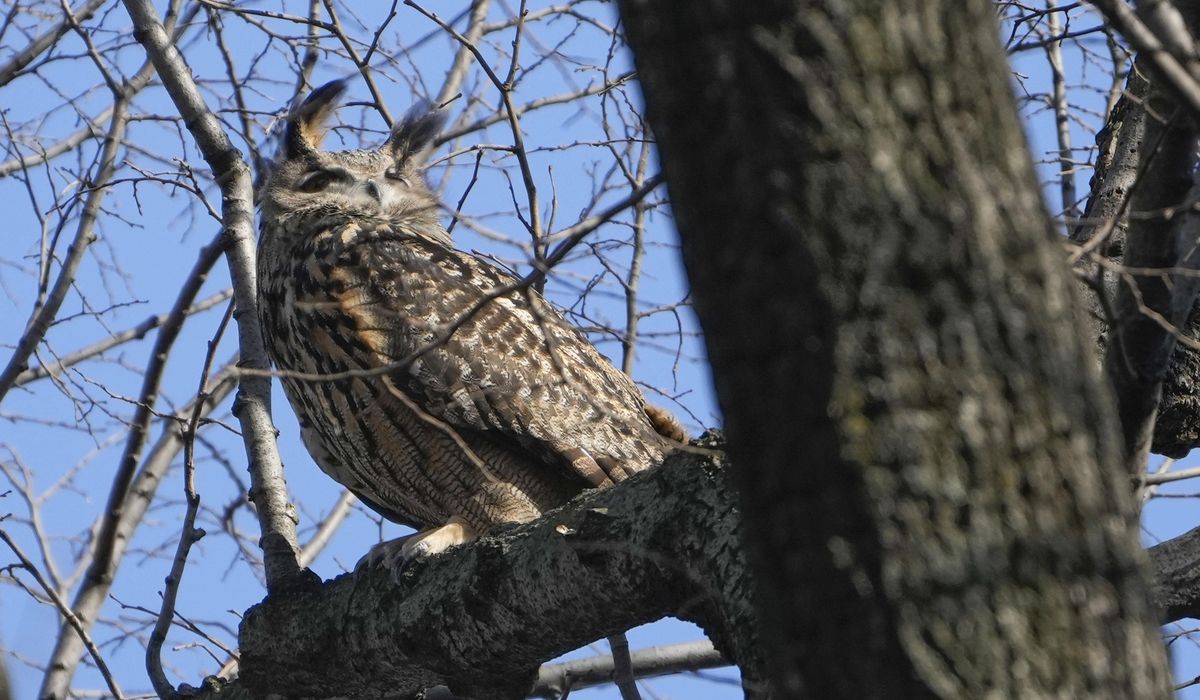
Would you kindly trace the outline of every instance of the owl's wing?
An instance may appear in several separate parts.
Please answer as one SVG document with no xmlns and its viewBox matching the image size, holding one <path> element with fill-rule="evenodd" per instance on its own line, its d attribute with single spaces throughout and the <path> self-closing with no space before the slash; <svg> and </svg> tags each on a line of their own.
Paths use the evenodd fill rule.
<svg viewBox="0 0 1200 700">
<path fill-rule="evenodd" d="M 644 398 L 630 379 L 616 369 L 534 289 L 516 287 L 516 280 L 484 261 L 429 240 L 399 232 L 386 224 L 368 228 L 350 222 L 340 234 L 330 237 L 327 274 L 331 283 L 326 292 L 352 327 L 352 337 L 383 367 L 395 367 L 379 377 L 399 398 L 439 427 L 452 431 L 479 431 L 492 440 L 513 443 L 538 455 L 543 462 L 564 465 L 595 486 L 609 485 L 658 461 L 666 448 L 646 414 Z"/>
</svg>

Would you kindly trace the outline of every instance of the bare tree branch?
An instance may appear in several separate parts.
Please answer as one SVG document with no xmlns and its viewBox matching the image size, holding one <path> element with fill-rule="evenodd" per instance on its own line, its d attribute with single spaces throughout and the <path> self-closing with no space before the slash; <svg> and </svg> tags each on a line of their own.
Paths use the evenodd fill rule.
<svg viewBox="0 0 1200 700">
<path fill-rule="evenodd" d="M 223 193 L 222 215 L 226 240 L 225 248 L 234 288 L 242 366 L 265 371 L 270 366 L 257 319 L 257 299 L 254 252 L 253 199 L 249 168 L 201 97 L 187 65 L 167 35 L 151 3 L 146 0 L 124 0 L 135 26 L 135 37 L 144 46 L 164 84 L 210 167 Z M 270 380 L 262 376 L 243 376 L 234 412 L 241 422 L 251 472 L 251 494 L 260 522 L 268 586 L 278 586 L 298 572 L 295 516 L 288 497 L 270 415 Z"/>
<path fill-rule="evenodd" d="M 1195 56 L 1177 55 L 1171 50 L 1178 47 L 1174 37 L 1168 37 L 1169 44 L 1165 44 L 1162 37 L 1157 35 L 1139 19 L 1132 9 L 1121 0 L 1091 0 L 1091 4 L 1098 8 L 1110 22 L 1150 64 L 1154 66 L 1177 92 L 1181 101 L 1195 114 L 1200 114 L 1200 84 L 1197 80 L 1200 65 Z"/>
<path fill-rule="evenodd" d="M 710 641 L 703 640 L 637 650 L 630 655 L 631 672 L 635 678 L 642 679 L 681 672 L 723 667 L 730 663 L 715 649 Z M 613 682 L 615 671 L 612 657 L 608 655 L 597 655 L 592 657 L 542 666 L 530 696 L 552 700 L 557 700 L 572 691 Z"/>
<path fill-rule="evenodd" d="M 591 492 L 531 523 L 411 565 L 396 582 L 383 569 L 358 572 L 269 598 L 248 612 L 240 632 L 241 660 L 240 683 L 255 691 L 317 696 L 404 695 L 442 684 L 468 697 L 524 698 L 533 686 L 537 666 L 565 650 L 667 614 L 698 621 L 729 658 L 741 666 L 749 697 L 761 697 L 755 683 L 762 662 L 756 657 L 750 596 L 740 551 L 738 516 L 721 459 L 679 452 L 659 468 L 631 478 L 612 488 Z"/>
<path fill-rule="evenodd" d="M 88 652 L 100 671 L 111 692 L 119 700 L 124 697 L 100 651 L 90 637 L 85 623 L 78 618 L 56 591 L 42 576 L 40 572 L 6 531 L 0 529 L 0 537 L 17 558 L 23 568 L 33 576 L 46 595 L 51 599 L 61 615 L 77 636 L 80 643 Z"/>
<path fill-rule="evenodd" d="M 32 41 L 24 48 L 14 54 L 0 67 L 0 86 L 6 85 L 10 82 L 27 66 L 39 56 L 58 43 L 59 39 L 67 32 L 71 30 L 72 21 L 63 20 Z M 87 19 L 105 4 L 106 0 L 89 0 L 72 12 L 75 22 Z"/>
<path fill-rule="evenodd" d="M 186 507 L 182 529 L 174 558 L 162 592 L 162 603 L 152 632 L 146 644 L 146 664 L 149 677 L 160 698 L 168 698 L 174 694 L 174 687 L 169 683 L 163 670 L 161 650 L 176 609 L 176 602 L 190 548 L 206 534 L 204 530 L 194 527 L 200 504 L 200 497 L 195 485 L 195 445 L 204 403 L 208 396 L 210 372 L 214 361 L 217 347 L 231 317 L 233 308 L 231 304 L 223 317 L 213 338 L 209 341 L 197 392 L 197 398 L 184 431 L 184 492 Z"/>
<path fill-rule="evenodd" d="M 27 369 L 28 358 L 44 337 L 73 284 L 87 249 L 97 238 L 94 228 L 108 184 L 116 168 L 116 157 L 122 142 L 127 124 L 128 102 L 124 95 L 116 94 L 113 114 L 99 159 L 96 174 L 88 185 L 91 189 L 76 229 L 75 236 L 68 248 L 57 277 L 42 302 L 36 306 L 8 362 L 0 374 L 0 403 L 16 381 L 18 376 Z"/>
<path fill-rule="evenodd" d="M 98 356 L 113 348 L 130 341 L 143 339 L 150 331 L 167 323 L 171 316 L 169 312 L 148 317 L 140 323 L 126 330 L 111 334 L 105 339 L 60 358 L 51 364 L 32 368 L 18 375 L 15 386 L 21 386 L 48 377 L 56 376 L 66 369 L 84 361 Z M 233 290 L 225 290 L 196 303 L 185 310 L 184 314 L 189 316 L 203 312 L 231 298 Z"/>
</svg>

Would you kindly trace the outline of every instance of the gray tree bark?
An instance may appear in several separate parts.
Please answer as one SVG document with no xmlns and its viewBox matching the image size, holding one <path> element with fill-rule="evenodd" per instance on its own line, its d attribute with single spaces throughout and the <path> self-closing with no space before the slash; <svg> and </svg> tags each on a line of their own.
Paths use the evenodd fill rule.
<svg viewBox="0 0 1200 700">
<path fill-rule="evenodd" d="M 741 668 L 748 698 L 763 697 L 756 625 L 739 530 L 740 519 L 720 453 L 708 456 L 678 452 L 661 467 L 610 489 L 592 492 L 530 524 L 412 565 L 396 582 L 382 569 L 344 575 L 323 585 L 315 581 L 276 593 L 246 613 L 240 632 L 240 685 L 258 694 L 312 697 L 408 697 L 433 686 L 446 685 L 458 696 L 490 700 L 527 697 L 540 664 L 579 646 L 670 614 L 703 626 L 718 648 Z"/>
<path fill-rule="evenodd" d="M 317 585 L 315 581 L 267 600 L 247 615 L 242 643 L 242 680 L 227 684 L 209 678 L 200 697 L 225 698 L 258 697 L 267 692 L 283 692 L 308 697 L 369 697 L 418 690 L 426 684 L 451 684 L 464 691 L 460 676 L 482 698 L 494 698 L 496 689 L 510 689 L 514 696 L 535 665 L 580 645 L 579 638 L 602 638 L 616 615 L 647 622 L 668 613 L 695 620 L 717 637 L 726 628 L 725 655 L 742 667 L 748 698 L 767 697 L 757 645 L 758 621 L 749 618 L 753 605 L 740 536 L 742 515 L 729 479 L 731 467 L 701 455 L 678 455 L 662 470 L 586 496 L 536 524 L 448 552 L 404 575 L 398 588 L 384 572 L 366 571 Z M 1196 614 L 1200 582 L 1193 542 L 1178 550 L 1165 544 L 1150 550 L 1160 575 L 1156 601 L 1166 622 Z M 653 541 L 657 555 L 647 557 L 636 586 L 628 586 L 619 559 L 606 560 L 607 552 L 632 551 L 628 543 Z M 699 564 L 663 552 L 663 542 L 680 527 L 688 529 L 686 540 L 701 543 L 709 560 Z M 498 644 L 479 622 L 501 620 L 508 627 L 499 635 L 515 634 L 513 612 L 519 609 L 524 635 L 538 644 Z M 559 525 L 587 521 L 586 547 L 570 540 L 581 532 L 560 529 Z M 614 608 L 604 607 L 604 596 L 624 595 Z M 429 621 L 467 601 L 472 607 Z M 482 658 L 489 671 L 481 674 L 475 659 Z M 510 584 L 524 581 L 537 583 L 514 590 Z M 456 652 L 438 657 L 452 641 Z M 605 511 L 610 500 L 625 505 Z M 691 583 L 678 585 L 682 574 Z"/>
<path fill-rule="evenodd" d="M 1085 334 L 1072 315 L 1075 300 L 1022 136 L 990 3 L 978 0 L 692 2 L 683 14 L 656 0 L 622 0 L 621 5 L 675 209 L 697 310 L 706 336 L 746 517 L 749 553 L 759 588 L 773 686 L 780 697 L 1166 697 L 1170 684 L 1136 532 L 1128 479 L 1121 470 L 1117 428 Z"/>
<path fill-rule="evenodd" d="M 1171 268 L 1194 264 L 1173 244 L 1178 221 L 1146 217 L 1145 213 L 1181 204 L 1191 184 L 1189 173 L 1196 128 L 1185 114 L 1171 120 L 1178 106 L 1170 91 L 1151 77 L 1140 60 L 1131 72 L 1125 91 L 1096 140 L 1100 153 L 1082 223 L 1071 230 L 1071 239 L 1089 250 L 1076 264 L 1084 281 L 1084 306 L 1091 320 L 1091 334 L 1102 354 L 1108 354 L 1108 371 L 1124 415 L 1126 441 L 1148 450 L 1171 457 L 1182 458 L 1200 442 L 1200 354 L 1176 341 L 1172 333 L 1139 309 L 1139 301 L 1179 328 L 1184 337 L 1200 340 L 1200 317 L 1191 303 L 1183 304 L 1174 299 L 1190 294 L 1194 298 L 1194 285 L 1180 275 L 1137 275 L 1121 271 L 1125 268 Z M 1142 213 L 1134 220 L 1133 241 L 1129 241 L 1131 211 Z M 1190 20 L 1200 7 L 1185 5 Z M 1146 415 L 1156 415 L 1156 420 L 1147 426 Z M 1134 284 L 1141 299 L 1132 298 Z M 1110 337 L 1118 339 L 1110 350 Z"/>
</svg>

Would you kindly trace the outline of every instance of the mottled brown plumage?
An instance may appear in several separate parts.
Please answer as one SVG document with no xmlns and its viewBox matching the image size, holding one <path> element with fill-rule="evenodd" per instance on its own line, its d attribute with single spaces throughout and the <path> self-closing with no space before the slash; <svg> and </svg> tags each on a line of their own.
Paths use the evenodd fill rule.
<svg viewBox="0 0 1200 700">
<path fill-rule="evenodd" d="M 407 542 L 402 557 L 435 551 L 508 523 L 528 521 L 590 486 L 607 486 L 660 461 L 679 431 L 678 424 L 660 409 L 649 408 L 633 383 L 610 364 L 536 292 L 483 260 L 453 249 L 419 169 L 419 156 L 441 128 L 441 116 L 428 110 L 411 112 L 378 151 L 320 152 L 323 126 L 344 86 L 337 81 L 316 90 L 289 118 L 282 156 L 265 184 L 258 266 L 259 306 L 270 355 L 281 373 L 285 391 L 300 420 L 303 441 L 320 468 L 388 519 L 433 533 Z"/>
</svg>

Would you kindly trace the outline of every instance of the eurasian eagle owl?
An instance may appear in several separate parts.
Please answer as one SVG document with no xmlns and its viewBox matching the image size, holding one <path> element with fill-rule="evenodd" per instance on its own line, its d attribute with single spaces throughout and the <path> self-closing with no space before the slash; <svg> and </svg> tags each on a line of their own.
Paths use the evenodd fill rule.
<svg viewBox="0 0 1200 700">
<path fill-rule="evenodd" d="M 683 433 L 670 416 L 648 405 L 630 378 L 615 369 L 537 292 L 487 262 L 454 249 L 422 173 L 420 156 L 442 128 L 444 117 L 430 109 L 410 111 L 378 150 L 319 151 L 327 120 L 346 86 L 337 80 L 317 89 L 288 117 L 282 151 L 265 184 L 258 263 L 259 312 L 269 352 L 300 423 L 303 442 L 321 469 L 386 518 L 422 530 L 383 555 L 391 561 L 439 551 L 505 524 L 528 521 L 589 487 L 608 486 L 657 463 Z"/>
</svg>

